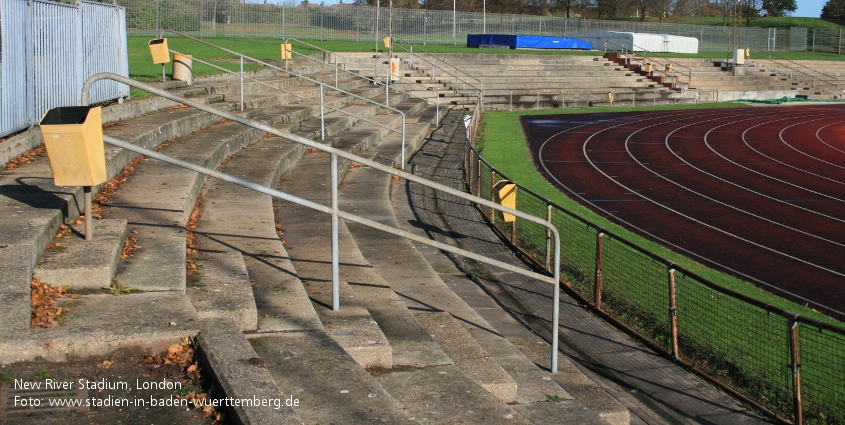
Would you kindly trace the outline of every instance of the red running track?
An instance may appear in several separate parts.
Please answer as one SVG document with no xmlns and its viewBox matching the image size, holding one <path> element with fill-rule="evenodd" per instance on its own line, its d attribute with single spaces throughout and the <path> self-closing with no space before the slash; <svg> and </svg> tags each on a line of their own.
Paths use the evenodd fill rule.
<svg viewBox="0 0 845 425">
<path fill-rule="evenodd" d="M 686 252 L 715 267 L 756 282 L 779 294 L 803 303 L 808 302 L 835 315 L 845 316 L 845 105 L 818 105 L 810 106 L 771 106 L 746 108 L 625 113 L 604 113 L 521 117 L 536 165 L 548 180 L 595 211 L 647 237 Z"/>
</svg>

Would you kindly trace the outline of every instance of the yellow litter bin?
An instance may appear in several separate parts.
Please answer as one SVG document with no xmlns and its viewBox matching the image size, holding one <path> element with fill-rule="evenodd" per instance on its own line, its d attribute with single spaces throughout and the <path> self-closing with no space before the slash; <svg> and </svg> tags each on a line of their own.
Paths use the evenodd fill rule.
<svg viewBox="0 0 845 425">
<path fill-rule="evenodd" d="M 162 38 L 158 39 L 153 39 L 148 42 L 149 47 L 154 64 L 162 64 L 170 62 L 170 58 L 167 40 L 166 38 Z"/>
<path fill-rule="evenodd" d="M 284 60 L 288 60 L 292 59 L 292 48 L 291 44 L 287 43 L 283 43 L 285 44 L 281 44 L 281 59 Z"/>
<path fill-rule="evenodd" d="M 614 101 L 614 94 L 612 92 L 608 92 L 607 95 L 607 101 L 612 104 Z"/>
<path fill-rule="evenodd" d="M 501 205 L 512 209 L 516 209 L 516 184 L 509 180 L 500 180 L 494 186 L 494 200 Z M 503 220 L 506 222 L 511 222 L 515 221 L 515 216 L 507 213 L 503 213 Z"/>
<path fill-rule="evenodd" d="M 390 37 L 385 37 L 383 40 L 385 48 L 390 49 L 391 45 L 391 41 Z"/>
<path fill-rule="evenodd" d="M 649 63 L 650 64 L 644 64 L 643 67 L 645 72 L 647 73 L 651 73 L 653 69 L 653 65 Z"/>
<path fill-rule="evenodd" d="M 190 86 L 192 82 L 192 55 L 186 55 L 174 54 L 172 69 L 172 79 L 175 80 L 185 81 Z"/>
<path fill-rule="evenodd" d="M 40 128 L 53 174 L 55 185 L 60 186 L 93 186 L 103 183 L 107 180 L 105 160 L 100 107 L 84 106 L 76 107 L 59 107 L 47 111 L 40 122 Z"/>
</svg>

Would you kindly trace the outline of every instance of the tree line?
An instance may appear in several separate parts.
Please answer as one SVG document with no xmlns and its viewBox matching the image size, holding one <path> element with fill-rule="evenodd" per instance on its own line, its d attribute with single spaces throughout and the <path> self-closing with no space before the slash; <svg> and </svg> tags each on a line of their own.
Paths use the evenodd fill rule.
<svg viewBox="0 0 845 425">
<path fill-rule="evenodd" d="M 664 17 L 706 16 L 727 18 L 733 16 L 740 16 L 747 22 L 762 16 L 787 16 L 797 9 L 796 0 L 486 0 L 486 5 L 484 0 L 454 0 L 454 7 L 459 11 L 481 12 L 485 6 L 488 13 L 520 14 L 607 19 L 617 18 L 634 19 L 658 18 L 661 22 Z M 402 8 L 421 8 L 435 10 L 453 10 L 453 0 L 393 0 L 393 7 Z M 376 5 L 377 0 L 353 0 L 354 4 Z M 378 0 L 381 7 L 386 7 L 389 0 Z M 829 0 L 829 3 L 834 1 L 845 4 L 845 0 Z"/>
</svg>

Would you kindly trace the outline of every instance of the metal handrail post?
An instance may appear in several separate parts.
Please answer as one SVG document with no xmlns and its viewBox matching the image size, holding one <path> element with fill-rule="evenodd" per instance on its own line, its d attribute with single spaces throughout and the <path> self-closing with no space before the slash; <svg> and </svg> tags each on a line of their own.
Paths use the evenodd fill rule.
<svg viewBox="0 0 845 425">
<path fill-rule="evenodd" d="M 240 110 L 243 111 L 244 109 L 244 69 L 243 56 L 241 56 L 240 59 Z"/>
<path fill-rule="evenodd" d="M 332 55 L 334 61 L 335 75 L 335 87 L 339 89 L 339 78 L 338 74 L 339 70 L 337 63 L 337 55 Z"/>
<path fill-rule="evenodd" d="M 339 283 L 339 230 L 338 207 L 338 164 L 337 155 L 333 153 L 331 155 L 331 245 L 332 261 L 331 265 L 332 281 L 332 309 L 338 312 L 340 308 Z"/>
<path fill-rule="evenodd" d="M 320 108 L 321 130 L 321 140 L 325 140 L 325 132 L 326 134 L 325 125 L 324 102 L 324 87 L 321 83 L 320 88 Z"/>
</svg>

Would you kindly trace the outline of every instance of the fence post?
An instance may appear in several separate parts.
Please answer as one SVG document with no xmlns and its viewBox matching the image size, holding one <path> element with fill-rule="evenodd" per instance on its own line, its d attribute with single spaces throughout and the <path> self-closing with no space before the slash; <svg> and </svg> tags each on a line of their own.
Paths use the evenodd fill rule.
<svg viewBox="0 0 845 425">
<path fill-rule="evenodd" d="M 244 109 L 244 59 L 242 55 L 240 58 L 240 96 L 241 100 L 240 105 L 240 110 L 243 111 Z"/>
<path fill-rule="evenodd" d="M 551 272 L 551 251 L 552 237 L 551 230 L 547 228 L 546 233 L 546 270 Z M 550 224 L 552 223 L 553 211 L 552 205 L 550 202 L 547 206 L 547 220 Z"/>
<path fill-rule="evenodd" d="M 598 231 L 596 243 L 596 264 L 594 284 L 594 289 L 595 305 L 596 309 L 601 310 L 602 296 L 602 279 L 603 257 L 603 240 L 604 232 Z"/>
<path fill-rule="evenodd" d="M 793 384 L 794 412 L 795 417 L 794 422 L 795 425 L 804 425 L 802 390 L 801 391 L 800 361 L 797 330 L 797 314 L 791 313 L 794 316 L 789 319 L 789 332 L 791 359 L 792 378 Z"/>
<path fill-rule="evenodd" d="M 511 233 L 510 240 L 511 238 L 511 243 L 515 245 L 516 243 L 516 227 L 517 217 L 514 217 L 513 221 L 511 223 Z M 514 197 L 516 197 L 517 196 L 518 186 L 514 186 Z"/>
<path fill-rule="evenodd" d="M 842 35 L 842 29 L 840 29 L 839 32 L 838 49 L 838 54 L 841 54 Z"/>
<path fill-rule="evenodd" d="M 493 168 L 491 171 L 491 183 L 490 188 L 491 192 L 490 197 L 491 202 L 495 202 L 495 178 L 496 172 Z M 495 210 L 492 206 L 490 212 L 490 218 L 495 227 Z"/>
<path fill-rule="evenodd" d="M 477 169 L 477 187 L 475 195 L 480 197 L 480 193 L 482 181 L 481 174 L 482 176 L 482 161 L 480 157 L 477 161 L 478 166 Z"/>
<path fill-rule="evenodd" d="M 668 272 L 669 305 L 669 307 L 671 334 L 672 354 L 675 359 L 679 359 L 678 329 L 676 303 L 676 294 L 675 273 L 675 269 L 671 267 L 671 263 Z"/>
</svg>

